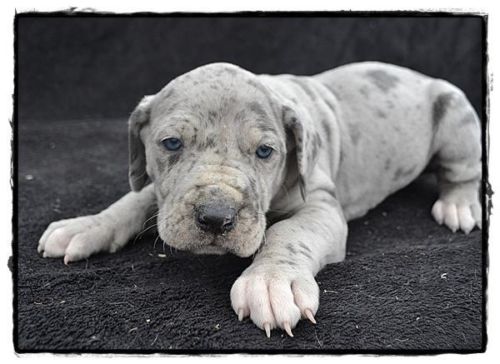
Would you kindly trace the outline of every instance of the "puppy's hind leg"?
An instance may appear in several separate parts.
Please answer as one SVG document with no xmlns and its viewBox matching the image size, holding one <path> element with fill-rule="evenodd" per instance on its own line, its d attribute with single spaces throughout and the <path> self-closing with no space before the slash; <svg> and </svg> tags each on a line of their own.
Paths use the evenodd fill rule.
<svg viewBox="0 0 500 364">
<path fill-rule="evenodd" d="M 476 226 L 482 228 L 481 207 L 479 199 L 479 192 L 482 173 L 481 166 L 481 131 L 479 119 L 473 108 L 462 92 L 452 85 L 444 81 L 436 81 L 431 88 L 433 103 L 434 143 L 433 141 L 434 160 L 437 164 L 437 174 L 440 192 L 439 198 L 432 207 L 432 215 L 439 224 L 445 224 L 454 232 L 460 229 L 467 234 Z"/>
</svg>

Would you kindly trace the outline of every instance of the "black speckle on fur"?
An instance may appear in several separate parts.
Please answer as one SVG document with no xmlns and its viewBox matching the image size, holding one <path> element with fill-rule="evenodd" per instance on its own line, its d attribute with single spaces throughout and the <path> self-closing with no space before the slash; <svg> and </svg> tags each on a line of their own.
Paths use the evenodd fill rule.
<svg viewBox="0 0 500 364">
<path fill-rule="evenodd" d="M 355 145 L 358 143 L 361 136 L 361 132 L 359 129 L 357 125 L 349 125 L 349 133 L 351 137 L 351 139 L 354 145 Z"/>
<path fill-rule="evenodd" d="M 312 252 L 310 248 L 305 243 L 301 242 L 300 241 L 299 245 L 302 249 L 309 252 L 310 253 Z"/>
<path fill-rule="evenodd" d="M 362 86 L 359 90 L 359 91 L 364 97 L 369 98 L 370 94 L 370 92 L 367 86 Z"/>
<path fill-rule="evenodd" d="M 383 119 L 387 118 L 387 114 L 381 110 L 379 109 L 376 110 L 376 115 L 381 118 Z"/>
<path fill-rule="evenodd" d="M 312 259 L 312 251 L 305 243 L 301 242 L 299 244 L 300 249 L 300 253 L 309 259 Z"/>
<path fill-rule="evenodd" d="M 214 148 L 216 146 L 216 142 L 214 138 L 210 136 L 206 138 L 205 147 L 208 148 Z"/>
<path fill-rule="evenodd" d="M 339 160 L 339 164 L 342 165 L 344 163 L 345 159 L 345 154 L 341 148 Z"/>
<path fill-rule="evenodd" d="M 391 162 L 392 162 L 390 158 L 386 159 L 384 166 L 384 170 L 387 171 L 389 170 L 391 166 Z"/>
<path fill-rule="evenodd" d="M 249 179 L 250 187 L 251 190 L 253 195 L 256 196 L 257 194 L 257 188 L 256 181 L 254 177 L 250 177 Z"/>
<path fill-rule="evenodd" d="M 267 90 L 262 84 L 253 79 L 249 79 L 248 81 L 247 79 L 247 84 L 248 84 L 258 90 L 262 92 L 266 95 L 268 95 L 268 91 Z"/>
<path fill-rule="evenodd" d="M 231 75 L 231 76 L 235 76 L 236 74 L 236 70 L 230 67 L 224 67 L 223 70 L 225 72 Z"/>
<path fill-rule="evenodd" d="M 477 123 L 479 121 L 475 115 L 471 110 L 470 112 L 466 113 L 464 117 L 460 120 L 459 125 L 460 126 L 464 126 L 473 125 Z"/>
<path fill-rule="evenodd" d="M 401 167 L 396 170 L 394 175 L 393 177 L 393 181 L 397 181 L 401 179 L 405 178 L 411 175 L 415 172 L 416 168 L 417 167 L 411 167 L 407 169 Z"/>
<path fill-rule="evenodd" d="M 396 86 L 399 81 L 399 78 L 383 70 L 371 70 L 366 72 L 366 74 L 371 80 L 380 90 L 384 92 L 388 92 L 392 88 Z"/>
<path fill-rule="evenodd" d="M 297 264 L 297 263 L 291 260 L 287 259 L 281 259 L 277 260 L 277 263 L 281 265 L 294 266 L 298 265 Z"/>
<path fill-rule="evenodd" d="M 169 166 L 170 168 L 174 166 L 180 159 L 181 153 L 177 152 L 175 153 L 171 153 L 173 154 L 169 155 L 168 160 Z"/>
<path fill-rule="evenodd" d="M 248 117 L 247 112 L 246 110 L 240 110 L 239 113 L 238 111 L 234 117 L 235 120 L 239 122 L 243 122 L 247 120 Z"/>
<path fill-rule="evenodd" d="M 321 122 L 323 129 L 327 139 L 329 145 L 331 145 L 332 142 L 331 137 L 331 129 L 329 121 L 325 119 L 324 118 Z"/>
<path fill-rule="evenodd" d="M 187 167 L 187 172 L 190 172 L 193 168 L 196 163 L 196 159 L 192 159 L 188 168 Z"/>
<path fill-rule="evenodd" d="M 167 109 L 165 113 L 168 114 L 169 114 L 173 112 L 177 109 L 178 109 L 180 103 L 178 102 L 174 102 L 170 104 Z"/>
<path fill-rule="evenodd" d="M 436 129 L 438 125 L 445 115 L 448 108 L 452 99 L 453 99 L 453 93 L 449 92 L 448 93 L 444 93 L 438 96 L 434 102 L 433 107 L 433 124 Z"/>
<path fill-rule="evenodd" d="M 267 113 L 264 109 L 259 103 L 255 102 L 249 102 L 246 106 L 248 109 L 249 110 L 257 115 L 259 119 L 264 120 L 268 120 L 270 119 Z"/>
<path fill-rule="evenodd" d="M 208 112 L 208 120 L 211 124 L 215 124 L 216 123 L 219 116 L 219 114 L 215 111 L 212 110 Z"/>
<path fill-rule="evenodd" d="M 165 98 L 168 98 L 175 95 L 175 91 L 173 87 L 171 89 L 170 87 L 170 91 L 169 89 L 165 96 Z"/>
</svg>

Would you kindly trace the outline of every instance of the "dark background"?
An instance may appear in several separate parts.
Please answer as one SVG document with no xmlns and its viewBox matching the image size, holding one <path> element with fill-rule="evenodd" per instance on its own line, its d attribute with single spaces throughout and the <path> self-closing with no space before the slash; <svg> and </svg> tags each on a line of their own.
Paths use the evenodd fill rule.
<svg viewBox="0 0 500 364">
<path fill-rule="evenodd" d="M 144 94 L 155 93 L 173 78 L 196 67 L 210 62 L 225 61 L 237 64 L 256 73 L 280 73 L 313 74 L 350 62 L 374 60 L 387 62 L 409 67 L 432 76 L 446 79 L 463 89 L 479 113 L 481 105 L 482 50 L 482 19 L 478 17 L 268 17 L 170 17 L 158 18 L 144 17 L 86 18 L 64 17 L 38 18 L 22 17 L 18 19 L 18 85 L 19 115 L 24 118 L 53 119 L 59 120 L 81 118 L 126 116 Z"/>
<path fill-rule="evenodd" d="M 483 98 L 483 38 L 481 17 L 311 17 L 196 18 L 78 17 L 74 15 L 63 17 L 17 17 L 17 98 L 16 141 L 17 191 L 15 227 L 17 232 L 13 264 L 16 288 L 14 345 L 17 351 L 226 351 L 371 351 L 483 351 L 486 344 L 484 301 L 484 232 L 475 230 L 468 235 L 453 233 L 434 222 L 429 212 L 438 195 L 434 181 L 421 179 L 395 194 L 360 219 L 350 222 L 346 261 L 326 266 L 316 277 L 320 288 L 320 307 L 316 315 L 317 325 L 302 321 L 294 328 L 294 339 L 276 329 L 269 340 L 249 319 L 239 322 L 230 305 L 229 293 L 232 283 L 252 261 L 231 256 L 196 256 L 164 247 L 155 235 L 141 235 L 117 254 L 102 254 L 65 266 L 60 259 L 43 259 L 35 253 L 39 237 L 50 222 L 79 215 L 95 214 L 129 191 L 127 176 L 127 115 L 143 95 L 156 92 L 175 76 L 213 60 L 234 62 L 254 72 L 311 74 L 352 61 L 379 60 L 406 66 L 448 80 L 463 88 L 480 114 Z"/>
</svg>

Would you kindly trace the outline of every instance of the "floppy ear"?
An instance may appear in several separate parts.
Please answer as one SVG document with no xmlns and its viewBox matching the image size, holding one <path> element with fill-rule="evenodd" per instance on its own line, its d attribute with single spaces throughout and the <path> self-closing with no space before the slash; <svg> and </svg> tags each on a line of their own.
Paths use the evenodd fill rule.
<svg viewBox="0 0 500 364">
<path fill-rule="evenodd" d="M 296 106 L 287 105 L 283 107 L 283 121 L 286 129 L 292 133 L 295 144 L 295 150 L 298 170 L 299 184 L 301 194 L 304 201 L 306 200 L 306 190 L 307 181 L 312 172 L 317 161 L 319 149 L 321 146 L 321 139 L 318 133 L 314 130 L 311 118 L 305 111 Z"/>
<path fill-rule="evenodd" d="M 128 121 L 129 149 L 129 182 L 130 186 L 133 191 L 138 191 L 142 189 L 148 180 L 148 176 L 146 170 L 146 161 L 145 148 L 140 136 L 141 128 L 149 121 L 150 115 L 151 103 L 154 96 L 144 96 L 132 113 Z"/>
</svg>

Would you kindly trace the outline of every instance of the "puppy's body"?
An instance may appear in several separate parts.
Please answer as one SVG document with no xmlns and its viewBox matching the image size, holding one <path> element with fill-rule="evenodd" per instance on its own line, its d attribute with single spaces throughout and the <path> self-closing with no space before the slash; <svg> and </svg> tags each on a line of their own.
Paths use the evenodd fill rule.
<svg viewBox="0 0 500 364">
<path fill-rule="evenodd" d="M 389 195 L 409 184 L 428 167 L 430 163 L 443 165 L 443 155 L 447 157 L 446 144 L 456 144 L 448 148 L 462 150 L 462 157 L 474 161 L 464 180 L 480 178 L 480 128 L 477 116 L 461 91 L 446 81 L 433 79 L 417 72 L 397 66 L 373 62 L 365 62 L 343 66 L 311 77 L 300 77 L 289 75 L 264 77 L 266 81 L 292 99 L 300 98 L 298 102 L 308 110 L 321 142 L 318 161 L 319 168 L 335 182 L 337 197 L 347 221 L 361 216 L 377 205 Z M 276 206 L 281 209 L 301 201 L 296 195 Z M 457 141 L 453 138 L 460 129 L 461 136 Z"/>
<path fill-rule="evenodd" d="M 290 333 L 301 316 L 313 321 L 318 305 L 318 288 L 313 276 L 325 265 L 345 259 L 346 221 L 363 215 L 390 194 L 408 184 L 430 164 L 439 176 L 440 196 L 432 211 L 435 219 L 455 231 L 461 229 L 467 233 L 476 225 L 482 225 L 478 195 L 481 167 L 480 129 L 477 115 L 461 91 L 450 84 L 400 67 L 371 62 L 348 65 L 310 77 L 286 75 L 256 75 L 230 64 L 212 64 L 198 68 L 172 81 L 158 94 L 144 98 L 130 118 L 130 180 L 133 191 L 98 215 L 65 220 L 51 224 L 40 240 L 39 251 L 48 257 L 64 256 L 65 262 L 81 259 L 99 251 L 116 251 L 141 230 L 151 206 L 158 205 L 158 225 L 161 238 L 174 247 L 200 253 L 233 253 L 245 257 L 257 252 L 253 263 L 232 286 L 231 302 L 240 320 L 247 315 L 269 335 L 271 329 L 278 326 Z M 164 141 L 171 138 L 181 142 L 183 148 L 164 150 Z M 275 223 L 266 229 L 265 215 Z M 261 147 L 273 153 L 261 156 Z"/>
</svg>

